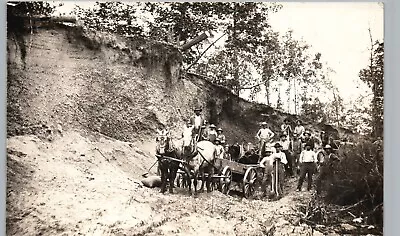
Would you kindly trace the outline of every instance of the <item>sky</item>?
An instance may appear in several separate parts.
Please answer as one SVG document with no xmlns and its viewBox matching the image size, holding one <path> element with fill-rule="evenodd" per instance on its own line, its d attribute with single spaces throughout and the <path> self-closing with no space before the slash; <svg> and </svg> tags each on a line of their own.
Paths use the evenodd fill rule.
<svg viewBox="0 0 400 236">
<path fill-rule="evenodd" d="M 352 2 L 334 2 L 311 3 L 281 2 L 282 9 L 277 12 L 270 15 L 270 23 L 273 29 L 283 34 L 289 30 L 293 30 L 293 34 L 294 38 L 304 41 L 311 46 L 310 52 L 314 53 L 321 52 L 323 61 L 337 73 L 332 74 L 331 78 L 333 82 L 338 88 L 339 92 L 345 103 L 350 103 L 360 95 L 365 95 L 371 92 L 366 85 L 360 81 L 358 75 L 359 71 L 367 66 L 369 58 L 370 38 L 368 28 L 370 28 L 373 40 L 383 40 L 384 30 L 384 21 L 383 6 L 375 2 L 366 3 Z M 75 3 L 83 7 L 89 7 L 95 4 L 95 2 L 85 2 L 65 1 L 63 6 L 57 11 L 67 13 L 74 7 Z M 259 94 L 257 101 L 262 102 L 265 100 L 263 94 Z M 217 33 L 215 37 L 219 37 Z"/>
<path fill-rule="evenodd" d="M 326 3 L 300 3 L 289 2 L 281 3 L 283 7 L 280 11 L 270 16 L 270 22 L 273 28 L 282 34 L 291 28 L 295 38 L 304 40 L 307 44 L 311 45 L 311 51 L 322 53 L 322 60 L 326 62 L 336 73 L 331 76 L 333 83 L 337 86 L 342 97 L 348 102 L 352 101 L 360 95 L 366 93 L 366 85 L 359 81 L 358 72 L 369 64 L 369 49 L 371 46 L 368 28 L 371 28 L 371 34 L 373 39 L 382 41 L 384 36 L 384 23 L 383 7 L 377 3 L 352 3 L 348 2 Z"/>
</svg>

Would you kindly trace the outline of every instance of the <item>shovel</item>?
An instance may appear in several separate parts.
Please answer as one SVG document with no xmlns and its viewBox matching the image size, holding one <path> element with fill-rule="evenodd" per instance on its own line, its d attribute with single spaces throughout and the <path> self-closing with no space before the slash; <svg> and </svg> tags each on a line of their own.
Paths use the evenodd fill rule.
<svg viewBox="0 0 400 236">
<path fill-rule="evenodd" d="M 148 170 L 146 173 L 142 174 L 142 177 L 147 178 L 148 175 L 152 167 L 154 167 L 154 166 L 158 161 L 157 159 Z"/>
</svg>

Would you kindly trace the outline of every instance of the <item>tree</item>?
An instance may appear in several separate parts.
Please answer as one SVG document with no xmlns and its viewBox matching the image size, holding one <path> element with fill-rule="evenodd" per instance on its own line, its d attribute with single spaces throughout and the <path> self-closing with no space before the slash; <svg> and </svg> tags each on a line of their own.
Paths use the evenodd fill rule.
<svg viewBox="0 0 400 236">
<path fill-rule="evenodd" d="M 133 3 L 127 4 L 119 2 L 96 2 L 94 8 L 90 9 L 84 9 L 78 6 L 74 10 L 74 11 L 78 18 L 82 23 L 85 29 L 89 29 L 99 31 L 105 31 L 122 35 L 126 36 L 131 35 L 141 35 L 143 32 L 143 25 L 140 25 L 137 21 L 138 19 L 136 15 L 137 11 L 140 7 L 142 3 Z"/>
<path fill-rule="evenodd" d="M 225 80 L 233 92 L 238 95 L 242 89 L 253 89 L 257 91 L 258 81 L 251 76 L 258 67 L 254 62 L 259 60 L 256 53 L 263 47 L 269 48 L 277 39 L 271 36 L 273 31 L 269 30 L 270 26 L 268 23 L 268 14 L 276 11 L 280 9 L 280 5 L 263 3 L 253 3 L 249 2 L 243 3 L 236 2 L 226 3 L 221 2 L 212 4 L 212 11 L 216 17 L 220 22 L 219 27 L 227 36 L 224 47 L 218 54 L 207 60 L 208 64 L 215 62 L 223 62 L 229 70 L 227 70 L 225 76 L 219 79 Z M 223 54 L 223 61 L 220 60 Z"/>
<path fill-rule="evenodd" d="M 366 83 L 371 89 L 373 94 L 371 105 L 371 115 L 372 119 L 371 123 L 372 129 L 372 134 L 375 138 L 379 137 L 383 137 L 383 112 L 384 92 L 383 88 L 384 72 L 384 43 L 377 41 L 374 44 L 370 33 L 371 44 L 370 55 L 370 65 L 366 68 L 361 70 L 359 74 L 360 79 Z"/>
</svg>

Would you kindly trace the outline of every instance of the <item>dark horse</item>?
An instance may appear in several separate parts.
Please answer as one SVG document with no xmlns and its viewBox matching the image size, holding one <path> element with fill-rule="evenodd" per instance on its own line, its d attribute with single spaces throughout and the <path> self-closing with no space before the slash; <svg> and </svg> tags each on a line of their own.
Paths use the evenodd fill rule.
<svg viewBox="0 0 400 236">
<path fill-rule="evenodd" d="M 158 166 L 161 173 L 161 193 L 165 193 L 168 180 L 169 182 L 169 192 L 173 194 L 174 181 L 176 177 L 177 171 L 179 167 L 179 162 L 163 157 L 168 157 L 177 158 L 176 152 L 171 139 L 168 131 L 164 130 L 157 130 L 158 134 L 156 140 L 157 144 L 156 149 L 156 153 L 160 156 L 158 159 Z"/>
</svg>

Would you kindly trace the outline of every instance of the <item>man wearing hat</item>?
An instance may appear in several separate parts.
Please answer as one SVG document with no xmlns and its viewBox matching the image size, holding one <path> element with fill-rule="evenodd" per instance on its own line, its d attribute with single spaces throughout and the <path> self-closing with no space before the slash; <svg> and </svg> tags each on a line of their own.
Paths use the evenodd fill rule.
<svg viewBox="0 0 400 236">
<path fill-rule="evenodd" d="M 281 128 L 282 134 L 286 134 L 287 135 L 287 139 L 289 140 L 292 133 L 292 129 L 289 123 L 289 120 L 287 118 L 283 121 L 285 122 L 281 125 Z"/>
<path fill-rule="evenodd" d="M 271 183 L 272 177 L 272 170 L 273 168 L 270 161 L 270 156 L 272 155 L 273 151 L 271 147 L 266 147 L 265 150 L 265 156 L 260 162 L 260 167 L 264 168 L 264 175 L 262 184 L 261 188 L 264 198 L 267 194 L 267 188 L 272 182 Z M 271 192 L 272 190 L 272 185 L 271 187 Z"/>
<path fill-rule="evenodd" d="M 201 114 L 202 109 L 198 107 L 194 109 L 195 114 L 191 117 L 190 116 L 190 121 L 193 126 L 194 126 L 194 131 L 193 129 L 194 134 L 196 137 L 196 141 L 199 141 L 200 137 L 202 137 L 202 127 L 204 124 L 205 119 L 204 118 Z"/>
<path fill-rule="evenodd" d="M 321 131 L 320 134 L 320 136 L 322 147 L 325 147 L 328 143 L 329 145 L 329 136 L 324 132 L 326 131 Z"/>
<path fill-rule="evenodd" d="M 216 146 L 216 157 L 220 159 L 224 159 L 225 153 L 223 152 L 225 152 L 224 148 L 221 144 L 221 139 L 220 141 L 217 137 L 214 142 Z"/>
<path fill-rule="evenodd" d="M 309 144 L 312 151 L 313 150 L 315 149 L 315 141 L 313 137 L 311 136 L 311 132 L 307 130 L 307 131 L 304 132 L 304 136 L 302 140 L 302 141 L 304 148 L 306 144 Z"/>
<path fill-rule="evenodd" d="M 297 120 L 295 129 L 294 130 L 293 134 L 294 138 L 300 139 L 303 138 L 303 133 L 305 132 L 305 128 L 302 126 L 302 122 L 299 120 Z"/>
<path fill-rule="evenodd" d="M 324 147 L 325 155 L 326 153 L 324 161 L 319 165 L 321 165 L 319 174 L 318 175 L 316 181 L 316 186 L 317 194 L 321 194 L 322 181 L 327 179 L 330 183 L 331 182 L 334 176 L 335 171 L 337 168 L 337 164 L 340 160 L 337 155 L 334 154 L 331 146 L 329 144 Z"/>
<path fill-rule="evenodd" d="M 307 188 L 310 192 L 312 185 L 312 176 L 314 173 L 316 169 L 317 157 L 315 152 L 311 149 L 311 144 L 306 142 L 305 146 L 305 150 L 302 151 L 299 158 L 300 168 L 300 177 L 298 182 L 297 191 L 301 191 L 302 185 L 304 181 L 306 175 L 307 173 L 308 181 L 308 188 Z"/>
<path fill-rule="evenodd" d="M 293 161 L 291 153 L 292 146 L 291 148 L 291 143 L 288 139 L 288 136 L 284 135 L 286 134 L 282 134 L 281 133 L 279 142 L 282 146 L 282 152 L 284 152 L 286 156 L 288 163 L 289 164 L 285 165 L 285 171 L 287 176 L 292 176 L 294 175 L 293 170 Z"/>
<path fill-rule="evenodd" d="M 217 135 L 216 126 L 214 124 L 210 124 L 208 133 L 207 134 L 207 138 L 205 139 L 213 143 L 214 143 L 215 139 L 216 140 L 218 133 Z"/>
<path fill-rule="evenodd" d="M 256 137 L 259 141 L 259 153 L 260 157 L 262 157 L 263 149 L 266 143 L 270 142 L 270 141 L 274 136 L 275 134 L 268 128 L 268 124 L 266 122 L 262 122 L 261 126 L 262 126 L 260 130 L 257 132 Z"/>
<path fill-rule="evenodd" d="M 275 143 L 274 147 L 277 151 L 271 155 L 270 158 L 270 165 L 271 165 L 273 169 L 272 174 L 273 179 L 272 184 L 274 192 L 280 196 L 283 194 L 283 190 L 285 177 L 285 174 L 284 165 L 288 164 L 286 156 L 284 152 L 282 152 L 282 145 L 279 143 Z"/>
<path fill-rule="evenodd" d="M 224 143 L 226 142 L 226 138 L 224 134 L 223 135 L 223 130 L 222 128 L 218 128 L 217 131 L 217 138 L 222 142 L 220 143 Z"/>
</svg>

